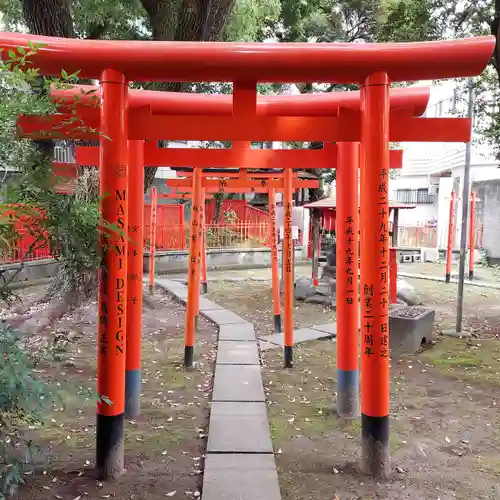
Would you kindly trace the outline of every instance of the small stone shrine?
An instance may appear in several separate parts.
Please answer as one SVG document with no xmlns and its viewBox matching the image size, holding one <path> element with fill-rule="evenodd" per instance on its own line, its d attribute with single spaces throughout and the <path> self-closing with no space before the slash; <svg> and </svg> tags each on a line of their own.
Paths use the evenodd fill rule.
<svg viewBox="0 0 500 500">
<path fill-rule="evenodd" d="M 411 353 L 417 352 L 425 343 L 430 343 L 434 335 L 433 330 L 435 315 L 435 311 L 432 309 L 417 307 L 396 305 L 391 308 L 389 315 L 390 347 L 392 355 L 396 354 Z"/>
<path fill-rule="evenodd" d="M 295 299 L 307 303 L 323 304 L 335 310 L 336 296 L 336 245 L 334 244 L 327 256 L 327 263 L 322 267 L 322 271 L 318 286 L 314 288 L 312 279 L 303 277 L 296 279 L 295 284 Z M 397 279 L 397 297 L 399 305 L 410 306 L 416 306 L 421 304 L 415 290 L 409 283 L 402 279 Z"/>
</svg>

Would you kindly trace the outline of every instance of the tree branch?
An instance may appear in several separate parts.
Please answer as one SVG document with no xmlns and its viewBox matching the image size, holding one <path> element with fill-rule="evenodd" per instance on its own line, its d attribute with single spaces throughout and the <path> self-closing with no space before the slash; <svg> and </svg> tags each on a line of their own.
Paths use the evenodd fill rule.
<svg viewBox="0 0 500 500">
<path fill-rule="evenodd" d="M 107 32 L 110 26 L 110 21 L 103 22 L 105 23 L 94 25 L 90 25 L 86 39 L 90 40 L 94 40 L 101 39 L 103 35 Z"/>
</svg>

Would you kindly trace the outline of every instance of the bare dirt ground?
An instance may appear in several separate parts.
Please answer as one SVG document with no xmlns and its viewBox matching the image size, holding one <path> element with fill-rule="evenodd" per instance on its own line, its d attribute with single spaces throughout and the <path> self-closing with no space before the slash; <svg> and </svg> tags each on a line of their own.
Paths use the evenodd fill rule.
<svg viewBox="0 0 500 500">
<path fill-rule="evenodd" d="M 126 473 L 115 482 L 101 483 L 92 478 L 95 452 L 95 435 L 96 327 L 97 309 L 95 304 L 84 307 L 53 325 L 67 339 L 60 347 L 61 362 L 44 362 L 36 368 L 39 375 L 55 385 L 64 402 L 48 409 L 44 427 L 33 430 L 33 437 L 42 447 L 43 460 L 25 477 L 26 484 L 16 497 L 22 500 L 37 500 L 53 498 L 65 500 L 92 500 L 105 498 L 155 500 L 162 498 L 196 498 L 200 496 L 206 430 L 208 425 L 208 401 L 211 388 L 216 332 L 214 327 L 201 320 L 197 340 L 196 358 L 198 362 L 195 370 L 187 372 L 182 368 L 184 319 L 185 309 L 169 297 L 158 291 L 150 301 L 155 309 L 144 308 L 143 318 L 142 415 L 134 421 L 126 421 L 125 451 Z M 25 299 L 42 293 L 41 289 L 26 289 Z"/>
<path fill-rule="evenodd" d="M 282 369 L 282 352 L 271 350 L 263 353 L 263 373 L 268 402 L 268 409 L 282 492 L 284 500 L 466 500 L 474 499 L 491 500 L 500 498 L 500 443 L 498 401 L 496 394 L 500 386 L 500 291 L 468 286 L 465 291 L 464 326 L 475 335 L 468 341 L 439 336 L 439 342 L 418 354 L 392 360 L 391 428 L 392 478 L 386 482 L 375 482 L 359 473 L 357 466 L 360 450 L 360 426 L 358 420 L 348 425 L 340 423 L 334 412 L 336 375 L 335 341 L 320 341 L 295 346 L 295 369 L 288 371 Z M 246 281 L 239 283 L 210 283 L 212 299 L 254 322 L 262 332 L 270 333 L 272 313 L 270 283 Z M 455 326 L 456 285 L 413 279 L 406 280 L 416 288 L 423 303 L 436 309 L 436 334 Z M 335 314 L 305 304 L 299 304 L 295 312 L 295 326 L 331 321 Z M 411 266 L 411 272 L 420 273 L 416 266 Z"/>
<path fill-rule="evenodd" d="M 481 338 L 500 338 L 500 290 L 466 285 L 464 291 L 464 305 L 463 330 Z M 457 290 L 457 284 L 437 282 L 424 280 L 403 278 L 416 289 L 419 298 L 425 306 L 432 307 L 436 312 L 436 329 L 438 333 L 455 328 L 456 320 Z"/>
</svg>

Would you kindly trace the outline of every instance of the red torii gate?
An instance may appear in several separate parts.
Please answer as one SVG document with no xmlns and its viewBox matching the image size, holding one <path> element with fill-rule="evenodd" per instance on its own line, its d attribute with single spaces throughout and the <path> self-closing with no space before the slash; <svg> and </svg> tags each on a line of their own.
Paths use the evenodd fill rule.
<svg viewBox="0 0 500 500">
<path fill-rule="evenodd" d="M 243 141 L 236 144 L 234 149 L 229 150 L 191 149 L 161 149 L 150 143 L 146 143 L 147 158 L 144 165 L 157 165 L 163 162 L 172 166 L 190 166 L 202 167 L 212 164 L 212 161 L 232 160 L 232 153 L 244 152 L 247 156 L 242 161 L 248 161 L 252 168 L 282 168 L 286 169 L 304 167 L 301 161 L 314 160 L 314 168 L 331 168 L 335 166 L 336 153 L 337 145 L 328 144 L 321 150 L 280 150 L 274 151 L 250 150 L 249 142 Z M 293 280 L 285 273 L 284 281 L 285 315 L 285 366 L 292 367 L 293 334 L 292 306 L 293 300 Z M 427 89 L 420 89 L 409 93 L 407 97 L 401 92 L 397 93 L 391 105 L 394 113 L 401 111 L 408 115 L 423 112 L 429 94 Z M 247 119 L 255 114 L 258 106 L 254 89 L 245 85 L 236 89 L 234 103 Z M 87 100 L 86 105 L 93 105 L 97 102 L 95 87 L 74 87 L 71 94 L 66 90 L 61 98 L 57 91 L 53 89 L 53 99 L 60 104 L 63 97 L 67 104 L 72 95 L 75 102 L 81 103 L 82 98 Z M 97 164 L 99 152 L 98 148 L 77 148 L 77 163 L 92 165 Z M 346 96 L 347 107 L 359 118 L 359 100 L 353 101 L 350 93 L 339 93 Z M 402 164 L 402 151 L 392 150 L 390 154 L 392 168 L 400 168 Z M 193 361 L 193 346 L 186 343 L 185 366 L 191 366 Z M 151 111 L 162 110 L 161 105 L 163 97 L 156 92 L 146 92 L 151 97 L 156 96 L 155 107 Z M 93 121 L 96 117 L 96 106 L 79 111 Z M 192 312 L 187 308 L 186 330 L 191 331 L 193 327 L 190 317 Z M 137 99 L 144 93 L 138 90 L 130 95 L 136 96 L 136 107 L 145 101 Z M 333 100 L 337 107 L 331 110 L 332 115 L 339 112 L 339 98 Z M 288 246 L 284 252 L 291 258 L 291 238 Z M 291 235 L 291 199 L 287 211 L 290 216 L 289 226 Z M 191 182 L 179 180 L 179 186 L 188 187 Z M 25 117 L 24 124 L 31 124 L 34 119 Z M 217 158 L 210 158 L 213 153 L 220 153 Z M 189 294 L 197 297 L 198 289 Z M 193 339 L 194 335 L 188 333 L 186 338 Z M 299 181 L 306 184 L 302 186 L 307 188 L 307 181 Z M 188 276 L 193 275 L 192 268 Z M 354 116 L 349 116 L 350 122 Z M 219 185 L 218 190 L 224 189 Z M 24 120 L 20 120 L 21 126 Z"/>
<path fill-rule="evenodd" d="M 303 165 L 302 161 L 313 161 L 315 168 L 330 168 L 335 167 L 337 145 L 325 144 L 324 150 L 289 150 L 267 151 L 262 155 L 262 151 L 250 150 L 249 143 L 242 142 L 239 149 L 250 154 L 250 164 L 257 162 L 257 169 L 263 161 L 268 167 L 299 168 Z M 161 149 L 150 143 L 145 143 L 144 166 L 157 165 L 162 162 L 179 166 L 188 165 L 203 166 L 211 164 L 210 156 L 213 151 L 223 153 L 231 162 L 231 157 L 226 153 L 234 153 L 234 150 L 180 149 Z M 394 109 L 414 110 L 413 113 L 422 113 L 425 109 L 425 104 L 429 96 L 428 88 L 417 88 L 407 93 L 400 91 L 396 92 L 390 106 Z M 287 283 L 285 294 L 286 327 L 285 366 L 291 366 L 292 361 L 293 331 L 292 320 L 293 282 Z M 66 105 L 72 95 L 73 101 L 81 104 L 82 100 L 86 106 L 94 105 L 96 101 L 95 87 L 73 87 L 71 95 L 66 89 L 63 93 Z M 78 147 L 76 153 L 78 164 L 97 165 L 99 157 L 99 147 Z M 154 110 L 162 110 L 161 105 L 164 99 L 170 100 L 170 94 L 154 92 L 146 92 L 146 96 L 152 99 L 155 104 Z M 343 96 L 349 109 L 359 109 L 359 94 L 356 101 L 352 99 L 352 93 L 344 92 L 335 95 Z M 393 150 L 390 154 L 391 168 L 400 168 L 402 164 L 402 151 Z M 193 357 L 192 346 L 186 344 L 185 363 L 190 367 Z M 79 110 L 95 119 L 98 110 L 94 107 Z M 62 99 L 53 88 L 53 99 L 60 104 Z M 191 330 L 190 310 L 187 310 L 187 330 Z M 337 105 L 344 102 L 337 97 L 328 99 Z M 131 92 L 131 96 L 143 97 L 144 91 Z M 288 112 L 281 102 L 279 111 Z M 277 329 L 280 316 L 275 316 L 275 325 Z M 24 122 L 30 124 L 33 119 L 25 117 Z M 239 94 L 248 94 L 248 89 L 242 89 Z M 290 113 L 294 114 L 294 108 L 289 105 Z M 338 113 L 338 109 L 333 108 L 330 113 Z M 194 334 L 187 334 L 188 339 L 192 339 Z M 134 372 L 140 367 L 135 363 Z M 268 106 L 274 104 L 271 97 Z M 224 186 L 218 185 L 217 190 L 221 190 Z M 355 333 L 346 331 L 347 336 Z M 190 185 L 189 181 L 184 183 L 186 187 Z M 276 279 L 275 290 L 279 286 Z M 300 98 L 297 102 L 301 103 L 304 99 Z M 217 156 L 219 161 L 225 157 Z M 308 95 L 306 101 L 312 101 Z M 202 104 L 198 98 L 196 104 Z M 153 266 L 155 259 L 150 259 Z M 286 255 L 291 254 L 289 248 Z M 141 331 L 137 327 L 133 331 Z M 138 396 L 130 399 L 138 400 Z M 145 102 L 139 100 L 139 105 Z M 262 185 L 255 182 L 255 186 Z M 274 313 L 278 311 L 277 305 Z"/>
<path fill-rule="evenodd" d="M 285 366 L 291 366 L 292 356 L 293 334 L 291 316 L 292 309 L 291 302 L 292 286 L 293 288 L 291 266 L 285 266 L 285 274 L 284 278 L 285 288 L 284 294 L 285 300 L 285 331 L 291 332 L 286 336 L 285 349 Z M 346 374 L 352 376 L 339 376 L 339 386 L 343 389 L 338 393 L 352 396 L 357 386 L 357 370 L 348 370 Z M 284 248 L 284 253 L 290 257 L 291 247 L 291 193 L 288 203 L 285 198 L 285 210 L 286 218 Z M 343 350 L 349 355 L 343 356 L 339 352 L 339 360 L 345 357 L 351 359 L 355 356 L 357 365 L 357 356 L 352 348 L 353 344 L 352 338 L 347 336 L 346 330 L 346 343 L 347 349 Z M 187 314 L 187 332 L 194 331 L 194 324 L 195 318 L 191 315 Z M 192 359 L 192 345 L 186 345 L 186 360 Z M 249 153 L 248 148 L 248 144 L 239 144 L 238 152 Z M 355 290 L 349 290 L 355 296 L 350 298 L 350 305 L 356 304 L 358 300 L 353 298 L 358 296 Z M 463 120 L 457 120 L 447 121 L 451 125 L 455 121 L 455 125 L 464 126 Z M 351 397 L 349 398 L 355 405 L 354 409 L 351 408 L 351 414 L 356 414 L 357 401 Z M 454 136 L 456 131 L 451 126 L 448 130 L 447 137 Z M 354 111 L 347 119 L 351 121 L 357 119 Z M 195 276 L 192 280 L 193 286 L 199 282 L 199 276 Z M 343 375 L 346 370 L 341 369 L 339 363 L 339 374 Z M 339 407 L 341 413 L 345 408 L 339 401 Z M 188 344 L 192 344 L 193 340 L 189 335 L 188 340 Z M 196 257 L 193 255 L 190 259 L 191 262 L 196 261 Z M 193 292 L 188 295 L 196 297 L 198 295 Z M 356 171 L 356 165 L 353 164 L 352 170 Z M 195 168 L 195 172 L 199 172 L 199 168 Z M 339 112 L 345 112 L 342 108 Z M 289 167 L 286 171 L 291 172 Z M 350 321 L 351 325 L 352 328 L 353 321 Z M 269 159 L 274 159 L 271 155 Z M 339 335 L 341 340 L 342 334 Z M 239 94 L 236 91 L 236 96 Z M 350 415 L 347 412 L 346 416 Z M 247 94 L 245 90 L 242 91 Z M 345 121 L 346 117 L 342 119 Z M 352 279 L 355 280 L 354 276 Z"/>
<path fill-rule="evenodd" d="M 193 207 L 191 225 L 189 268 L 188 275 L 188 300 L 186 314 L 185 345 L 185 352 L 184 363 L 186 367 L 192 367 L 194 360 L 194 351 L 195 331 L 199 309 L 198 304 L 198 298 L 200 290 L 200 263 L 205 277 L 201 276 L 201 283 L 202 289 L 206 288 L 206 265 L 202 264 L 206 258 L 206 254 L 200 246 L 200 238 L 204 236 L 202 215 L 204 204 L 204 194 L 199 201 L 194 194 L 196 190 L 192 179 L 184 178 L 166 180 L 166 185 L 173 187 L 181 187 L 192 192 Z M 257 179 L 262 175 L 266 176 L 266 173 L 252 173 L 252 179 L 245 176 L 247 170 L 241 169 L 239 178 L 223 179 L 207 178 L 213 176 L 212 172 L 203 171 L 201 184 L 203 192 L 274 192 L 279 188 L 284 189 L 282 180 L 287 174 L 281 172 L 267 173 L 267 178 Z M 285 298 L 285 321 L 288 326 L 285 330 L 286 344 L 289 355 L 285 364 L 291 366 L 291 348 L 293 344 L 292 316 L 293 282 L 284 294 Z M 279 300 L 279 284 L 277 254 L 277 250 L 271 246 L 273 273 L 274 320 L 275 331 L 281 331 L 281 318 Z M 99 153 L 99 147 L 76 147 L 76 154 L 77 164 L 94 166 L 98 165 Z M 148 149 L 145 143 L 145 166 L 151 161 L 150 165 L 158 164 L 157 159 L 161 160 L 162 149 L 153 147 Z M 206 161 L 205 157 L 212 150 L 204 149 L 194 149 L 195 155 L 185 155 L 193 162 L 192 166 L 204 165 Z M 292 189 L 318 188 L 318 181 L 294 179 L 292 174 Z M 396 168 L 402 166 L 402 151 L 394 150 L 391 156 Z M 324 151 L 335 158 L 333 153 L 337 150 L 335 145 L 328 145 Z M 327 158 L 326 154 L 322 154 L 320 167 L 328 168 Z M 150 258 L 150 267 L 154 265 L 154 258 Z M 415 93 L 416 98 L 425 93 Z M 280 160 L 280 165 L 285 165 L 284 160 Z M 150 268 L 150 280 L 153 275 Z M 189 148 L 183 152 L 191 152 Z M 273 156 L 267 156 L 272 160 Z M 191 173 L 194 180 L 195 175 Z"/>
<path fill-rule="evenodd" d="M 273 173 L 274 177 L 278 177 L 282 179 L 250 179 L 243 177 L 231 179 L 213 179 L 201 178 L 201 198 L 197 201 L 195 194 L 200 189 L 197 185 L 199 170 L 195 168 L 191 179 L 168 179 L 165 184 L 170 187 L 182 187 L 186 189 L 192 189 L 192 207 L 198 206 L 203 207 L 205 192 L 233 192 L 241 190 L 256 192 L 269 192 L 269 210 L 271 217 L 271 229 L 270 242 L 272 266 L 272 277 L 274 322 L 275 332 L 281 332 L 281 324 L 278 263 L 276 218 L 276 206 L 275 193 L 277 189 L 285 191 L 288 187 L 287 183 L 291 184 L 291 189 L 299 189 L 303 187 L 318 188 L 319 180 L 304 180 L 294 179 L 290 169 L 286 170 L 282 173 Z M 200 243 L 191 237 L 190 244 L 190 266 L 188 278 L 194 273 L 192 296 L 195 303 L 199 294 L 199 281 L 196 277 L 196 266 L 191 266 L 198 253 L 198 247 Z M 186 346 L 194 345 L 194 323 L 188 322 L 189 317 L 198 315 L 198 308 L 191 309 L 188 300 L 186 320 Z M 285 321 L 292 316 L 291 309 L 291 300 L 285 296 Z M 293 330 L 285 328 L 285 344 L 291 346 L 293 342 Z M 196 228 L 198 224 L 202 227 L 202 236 L 204 236 L 203 227 L 204 216 L 200 216 L 200 222 L 193 222 L 197 213 L 193 208 L 192 215 L 192 227 Z M 203 272 L 206 273 L 206 263 L 203 264 L 205 249 L 201 249 L 201 256 Z M 186 366 L 191 366 L 193 359 L 185 359 Z M 293 293 L 293 285 L 287 293 Z M 213 174 L 204 172 L 205 176 Z M 201 281 L 206 283 L 206 277 Z"/>
<path fill-rule="evenodd" d="M 30 41 L 41 44 L 33 58 L 33 65 L 40 68 L 42 75 L 59 75 L 63 67 L 70 73 L 78 71 L 81 78 L 100 78 L 102 89 L 101 132 L 112 140 L 101 140 L 101 164 L 108 167 L 101 170 L 101 189 L 114 193 L 114 198 L 103 198 L 102 213 L 106 220 L 127 225 L 127 139 L 176 139 L 256 141 L 279 140 L 361 142 L 361 282 L 364 320 L 371 320 L 370 328 L 362 327 L 363 406 L 362 411 L 362 465 L 365 470 L 376 476 L 385 476 L 389 461 L 389 424 L 388 287 L 382 276 L 387 270 L 387 216 L 387 180 L 389 163 L 388 140 L 439 140 L 443 137 L 439 129 L 427 124 L 425 130 L 418 130 L 411 118 L 389 119 L 389 81 L 407 81 L 474 76 L 480 73 L 489 61 L 495 45 L 494 36 L 458 41 L 400 44 L 245 44 L 161 42 L 89 41 L 0 33 L 0 46 L 3 58 L 18 47 L 30 49 Z M 127 79 L 141 81 L 186 81 L 287 82 L 313 82 L 362 83 L 362 110 L 359 122 L 351 127 L 342 127 L 340 120 L 326 119 L 320 124 L 317 118 L 306 120 L 250 118 L 238 123 L 241 114 L 230 117 L 182 117 L 169 121 L 141 111 L 126 127 Z M 119 319 L 124 320 L 123 312 L 126 275 L 126 240 L 113 235 L 111 241 L 119 255 L 106 255 L 100 291 L 99 310 L 105 317 L 100 330 L 99 393 L 107 395 L 108 388 L 117 397 L 116 401 L 123 400 L 124 381 L 121 375 L 114 380 L 107 368 L 114 364 L 116 375 L 124 371 L 124 339 Z M 98 428 L 97 469 L 101 476 L 116 475 L 123 470 L 123 404 L 106 408 L 102 402 L 98 408 Z M 455 140 L 466 141 L 470 138 L 470 122 L 464 123 Z M 150 115 L 152 122 L 139 119 L 140 115 Z"/>
</svg>

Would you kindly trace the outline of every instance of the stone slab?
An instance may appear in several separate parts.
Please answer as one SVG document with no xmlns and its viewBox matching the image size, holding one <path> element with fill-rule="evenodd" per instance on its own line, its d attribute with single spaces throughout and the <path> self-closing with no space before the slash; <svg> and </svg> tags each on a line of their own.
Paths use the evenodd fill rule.
<svg viewBox="0 0 500 500">
<path fill-rule="evenodd" d="M 219 341 L 218 345 L 217 360 L 217 365 L 260 365 L 257 344 L 256 342 L 241 341 L 243 342 L 235 341 Z"/>
<path fill-rule="evenodd" d="M 272 343 L 267 341 L 259 340 L 259 346 L 261 351 L 264 352 L 273 349 L 279 349 L 283 347 L 283 346 L 275 344 Z"/>
<path fill-rule="evenodd" d="M 334 336 L 336 335 L 337 331 L 336 323 L 332 322 L 332 323 L 323 324 L 319 325 L 315 325 L 311 327 L 313 330 L 317 330 L 328 334 Z"/>
<path fill-rule="evenodd" d="M 200 311 L 211 310 L 220 310 L 225 309 L 216 303 L 214 302 L 213 302 L 208 299 L 204 297 L 200 297 L 199 301 L 199 305 Z"/>
<path fill-rule="evenodd" d="M 312 340 L 315 340 L 333 337 L 335 334 L 328 333 L 326 332 L 311 328 L 302 328 L 294 331 L 294 344 Z M 282 347 L 284 344 L 284 333 L 276 334 L 260 337 L 260 341 L 273 343 L 277 345 Z"/>
<path fill-rule="evenodd" d="M 159 278 L 155 280 L 156 285 L 170 293 L 176 297 L 181 300 L 186 300 L 188 291 L 186 286 L 172 280 L 163 278 Z"/>
<path fill-rule="evenodd" d="M 219 341 L 255 341 L 256 337 L 253 325 L 250 323 L 236 323 L 238 324 L 226 325 L 221 325 L 219 329 Z"/>
<path fill-rule="evenodd" d="M 156 284 L 166 289 L 171 290 L 177 290 L 186 289 L 188 288 L 184 285 L 176 281 L 170 279 L 164 278 L 156 278 L 155 280 Z"/>
<path fill-rule="evenodd" d="M 266 407 L 265 403 L 249 402 L 212 402 L 207 447 L 207 453 L 272 453 L 273 449 L 269 429 Z"/>
<path fill-rule="evenodd" d="M 225 309 L 220 309 L 218 310 L 210 310 L 202 311 L 203 315 L 213 322 L 219 325 L 229 324 L 244 323 L 249 323 L 247 321 L 236 314 L 232 312 Z"/>
<path fill-rule="evenodd" d="M 186 285 L 188 284 L 188 280 L 184 278 L 173 278 L 172 280 L 178 283 L 180 283 L 184 285 Z"/>
<path fill-rule="evenodd" d="M 274 455 L 270 454 L 208 454 L 205 460 L 205 465 L 203 483 L 203 500 L 281 500 L 279 484 Z"/>
<path fill-rule="evenodd" d="M 218 364 L 215 371 L 214 384 L 212 399 L 215 402 L 225 401 L 256 402 L 264 402 L 265 398 L 262 381 L 260 366 L 256 365 L 226 365 Z"/>
<path fill-rule="evenodd" d="M 186 301 L 188 296 L 188 292 L 187 288 L 185 289 L 170 289 L 169 292 L 180 300 L 182 301 Z"/>
</svg>

